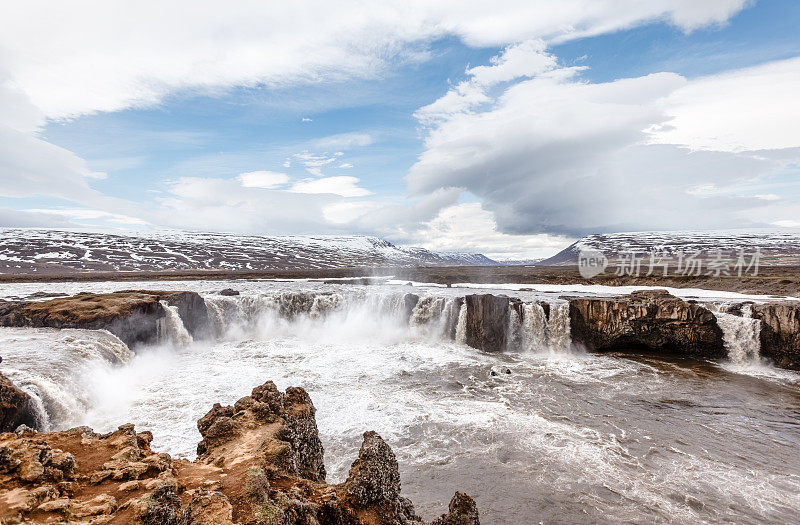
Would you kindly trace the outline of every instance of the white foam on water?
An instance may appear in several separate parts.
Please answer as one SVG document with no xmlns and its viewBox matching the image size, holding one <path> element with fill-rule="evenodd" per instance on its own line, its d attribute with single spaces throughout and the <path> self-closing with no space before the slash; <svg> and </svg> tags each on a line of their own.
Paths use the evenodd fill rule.
<svg viewBox="0 0 800 525">
<path fill-rule="evenodd" d="M 112 334 L 104 330 L 51 329 L 45 328 L 0 328 L 0 351 L 3 357 L 2 370 L 17 386 L 32 396 L 33 401 L 38 410 L 37 419 L 38 426 L 44 430 L 57 429 L 84 424 L 87 420 L 87 415 L 108 392 L 104 389 L 100 392 L 96 392 L 94 380 L 97 374 L 122 367 L 131 361 L 133 354 L 124 343 Z"/>
<path fill-rule="evenodd" d="M 694 408 L 723 386 L 725 378 L 701 394 L 696 391 L 715 379 L 678 367 L 657 366 L 632 359 L 570 352 L 569 304 L 551 300 L 549 320 L 540 304 L 526 301 L 510 330 L 519 336 L 520 353 L 487 355 L 465 346 L 466 306 L 453 291 L 434 291 L 421 297 L 409 318 L 403 291 L 370 288 L 266 289 L 242 287 L 242 296 L 203 295 L 217 335 L 213 340 L 138 349 L 135 356 L 108 332 L 78 331 L 79 344 L 57 342 L 71 331 L 0 329 L 4 372 L 27 386 L 55 392 L 39 399 L 66 398 L 64 402 L 44 401 L 52 429 L 85 424 L 106 432 L 127 421 L 154 433 L 154 449 L 192 458 L 200 437 L 195 424 L 216 402 L 231 404 L 267 379 L 281 387 L 306 387 L 316 407 L 330 481 L 342 481 L 357 453 L 364 430 L 377 430 L 397 453 L 406 486 L 431 517 L 443 510 L 425 505 L 443 478 L 459 480 L 456 487 L 477 494 L 487 522 L 519 523 L 521 514 L 504 514 L 514 500 L 507 492 L 535 486 L 566 520 L 606 518 L 617 521 L 672 521 L 691 524 L 701 521 L 748 521 L 774 521 L 800 510 L 800 470 L 790 463 L 770 464 L 771 452 L 779 456 L 794 447 L 796 440 L 790 430 L 770 441 L 771 419 L 785 417 L 793 405 L 791 395 L 732 399 L 727 390 L 707 407 Z M 740 414 L 765 413 L 762 432 Z M 728 402 L 731 416 L 719 415 L 715 405 Z M 687 504 L 688 496 L 700 498 L 707 509 Z M 731 436 L 724 446 L 713 440 L 717 432 Z M 695 433 L 699 421 L 712 430 Z M 699 442 L 690 448 L 690 432 Z M 787 388 L 785 380 L 770 388 Z"/>
</svg>

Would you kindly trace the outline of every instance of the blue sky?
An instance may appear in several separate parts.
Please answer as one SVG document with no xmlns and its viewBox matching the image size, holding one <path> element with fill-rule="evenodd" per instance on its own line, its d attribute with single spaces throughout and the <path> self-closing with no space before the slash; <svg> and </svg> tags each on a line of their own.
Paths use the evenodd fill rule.
<svg viewBox="0 0 800 525">
<path fill-rule="evenodd" d="M 233 5 L 223 16 L 161 12 L 146 1 L 129 12 L 90 2 L 72 12 L 22 7 L 8 19 L 0 49 L 0 125 L 10 136 L 0 154 L 0 225 L 108 228 L 175 228 L 259 234 L 368 234 L 435 249 L 481 251 L 502 259 L 546 256 L 586 233 L 623 230 L 740 227 L 798 227 L 798 166 L 800 102 L 790 94 L 800 87 L 800 4 L 792 1 L 712 0 L 702 6 L 665 1 L 596 3 L 591 13 L 578 2 L 471 3 L 465 8 L 446 2 L 415 20 L 394 3 L 341 5 L 334 17 L 312 4 L 269 15 L 250 4 Z M 132 35 L 117 31 L 128 20 Z M 75 23 L 57 24 L 66 15 Z"/>
</svg>

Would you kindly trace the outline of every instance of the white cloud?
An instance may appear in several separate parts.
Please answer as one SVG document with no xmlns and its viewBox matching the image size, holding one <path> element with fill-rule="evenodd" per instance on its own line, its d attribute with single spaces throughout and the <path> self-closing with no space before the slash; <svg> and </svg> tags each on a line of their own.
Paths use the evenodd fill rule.
<svg viewBox="0 0 800 525">
<path fill-rule="evenodd" d="M 625 0 L 584 1 L 580 0 L 501 0 L 493 3 L 488 14 L 486 2 L 459 0 L 396 0 L 369 5 L 357 0 L 284 2 L 252 2 L 225 9 L 210 0 L 113 2 L 87 0 L 78 2 L 14 2 L 4 7 L 4 15 L 0 20 L 0 68 L 6 68 L 14 82 L 48 118 L 66 118 L 88 113 L 154 105 L 176 90 L 197 89 L 209 92 L 233 86 L 272 85 L 378 75 L 397 60 L 424 55 L 419 48 L 436 37 L 455 36 L 471 46 L 497 46 L 534 39 L 563 40 L 612 31 L 660 18 L 687 30 L 724 21 L 746 5 L 746 0 Z"/>
<path fill-rule="evenodd" d="M 345 169 L 352 168 L 353 166 L 353 164 L 349 163 L 343 163 L 339 165 L 338 168 Z"/>
<path fill-rule="evenodd" d="M 56 208 L 54 209 L 31 209 L 26 211 L 30 213 L 48 215 L 69 220 L 87 221 L 96 220 L 101 220 L 116 224 L 127 225 L 145 226 L 150 224 L 142 219 L 121 214 L 112 213 L 101 210 L 80 208 Z"/>
<path fill-rule="evenodd" d="M 770 223 L 775 226 L 787 228 L 800 228 L 800 221 L 787 219 L 788 220 L 780 220 Z"/>
<path fill-rule="evenodd" d="M 273 188 L 288 183 L 290 179 L 288 175 L 280 172 L 264 171 L 254 171 L 252 172 L 242 173 L 237 178 L 243 187 L 262 188 Z"/>
<path fill-rule="evenodd" d="M 324 208 L 323 212 L 325 219 L 331 223 L 336 224 L 346 225 L 355 221 L 367 213 L 380 209 L 381 205 L 380 203 L 369 201 L 350 201 L 348 200 L 334 203 Z"/>
<path fill-rule="evenodd" d="M 300 161 L 305 167 L 321 167 L 331 163 L 337 160 L 335 157 L 324 155 L 318 155 L 312 154 L 307 151 L 303 151 L 294 155 L 294 158 Z"/>
<path fill-rule="evenodd" d="M 303 117 L 301 120 L 301 122 L 311 122 L 314 120 L 310 118 Z"/>
<path fill-rule="evenodd" d="M 701 149 L 738 152 L 752 150 L 789 148 L 800 146 L 800 103 L 797 98 L 800 91 L 800 56 L 752 67 L 699 78 L 689 82 L 669 95 L 664 102 L 666 114 L 673 118 L 661 126 L 656 126 L 652 131 L 651 142 L 656 143 L 685 145 L 693 149 Z"/>
<path fill-rule="evenodd" d="M 482 253 L 497 260 L 522 260 L 548 257 L 567 247 L 575 240 L 567 237 L 544 234 L 528 235 L 509 235 L 498 231 L 492 214 L 482 209 L 479 203 L 466 203 L 445 208 L 433 219 L 421 225 L 417 233 L 420 246 L 439 251 L 466 252 Z"/>
<path fill-rule="evenodd" d="M 457 113 L 467 112 L 493 101 L 487 93 L 488 89 L 500 83 L 510 81 L 522 77 L 531 77 L 555 69 L 557 65 L 555 57 L 545 51 L 547 45 L 540 40 L 522 42 L 508 47 L 499 55 L 492 58 L 490 66 L 477 66 L 465 71 L 471 78 L 457 84 L 442 97 L 432 103 L 417 110 L 413 116 L 428 125 L 434 125 L 438 120 L 450 118 Z"/>
<path fill-rule="evenodd" d="M 458 0 L 395 0 L 373 5 L 354 0 L 237 4 L 236 9 L 223 9 L 209 1 L 119 3 L 87 0 L 76 2 L 18 2 L 7 5 L 0 20 L 0 195 L 11 197 L 46 195 L 66 199 L 113 217 L 147 217 L 148 221 L 162 226 L 270 233 L 330 231 L 332 223 L 365 232 L 384 232 L 396 240 L 417 236 L 419 221 L 431 221 L 442 208 L 453 204 L 461 191 L 450 186 L 481 186 L 465 176 L 470 161 L 481 168 L 475 180 L 498 174 L 507 184 L 495 193 L 487 186 L 487 201 L 502 228 L 524 228 L 519 221 L 531 220 L 530 209 L 513 221 L 514 177 L 525 171 L 514 162 L 531 163 L 526 151 L 531 134 L 537 163 L 555 162 L 559 157 L 545 154 L 561 147 L 569 159 L 564 172 L 612 168 L 615 162 L 649 166 L 654 160 L 618 153 L 643 137 L 638 127 L 664 124 L 665 117 L 651 100 L 683 80 L 669 74 L 617 83 L 608 88 L 583 88 L 569 78 L 575 71 L 558 69 L 543 44 L 626 28 L 652 20 L 665 20 L 687 31 L 726 20 L 744 6 L 747 0 L 652 0 L 646 1 L 498 0 L 488 15 L 485 2 Z M 185 177 L 168 183 L 165 192 L 152 206 L 112 199 L 91 188 L 91 180 L 102 176 L 71 152 L 48 143 L 36 134 L 48 119 L 68 119 L 87 114 L 158 105 L 170 94 L 188 90 L 216 95 L 233 86 L 281 86 L 379 76 L 400 61 L 426 59 L 426 46 L 435 38 L 453 36 L 472 46 L 511 46 L 491 65 L 474 67 L 435 116 L 446 121 L 428 137 L 426 153 L 411 173 L 412 187 L 425 196 L 412 205 L 359 202 L 345 207 L 343 199 L 369 195 L 356 177 L 323 177 L 322 168 L 335 162 L 342 167 L 340 150 L 332 155 L 299 154 L 293 159 L 320 178 L 300 181 L 287 192 L 271 189 L 288 182 L 285 174 L 252 171 L 232 179 Z M 498 101 L 488 88 L 529 76 L 539 83 L 540 104 L 554 103 L 553 112 L 541 111 L 542 121 L 526 122 L 518 139 L 509 140 L 510 158 L 471 137 L 468 128 L 485 120 L 505 138 L 504 124 L 515 130 L 519 124 L 506 120 L 520 104 L 512 87 Z M 371 134 L 354 132 L 322 138 L 313 147 L 329 151 L 369 145 L 375 140 Z M 552 185 L 544 209 L 558 201 L 557 179 L 525 179 L 518 200 L 531 193 L 530 184 Z M 751 177 L 760 172 L 748 160 L 729 169 Z M 445 160 L 437 181 L 427 180 L 426 170 Z M 657 162 L 681 153 L 655 147 Z M 476 112 L 485 104 L 498 103 L 500 113 Z M 614 151 L 603 159 L 596 152 L 605 143 Z M 56 221 L 80 218 L 63 209 Z M 54 211 L 28 214 L 32 222 Z M 543 127 L 553 128 L 553 137 L 545 140 Z M 441 141 L 448 136 L 456 140 L 447 146 Z M 540 164 L 539 175 L 549 173 Z M 574 224 L 560 216 L 561 224 Z"/>
<path fill-rule="evenodd" d="M 335 233 L 339 232 L 324 218 L 323 209 L 343 198 L 335 195 L 316 195 L 295 193 L 288 191 L 258 188 L 244 188 L 236 178 L 214 178 L 184 177 L 168 183 L 165 197 L 158 197 L 152 207 L 143 211 L 151 222 L 162 227 L 186 229 L 201 229 L 259 234 L 286 234 Z"/>
<path fill-rule="evenodd" d="M 314 143 L 317 149 L 324 150 L 351 149 L 349 148 L 367 146 L 373 143 L 375 139 L 369 134 L 352 132 L 354 133 L 345 133 L 328 136 L 317 140 Z M 342 152 L 337 151 L 334 156 L 342 156 Z"/>
<path fill-rule="evenodd" d="M 318 194 L 332 194 L 344 197 L 356 197 L 369 195 L 373 192 L 358 186 L 359 178 L 348 176 L 335 176 L 316 179 L 307 179 L 294 183 L 291 188 L 291 191 L 299 193 Z"/>
<path fill-rule="evenodd" d="M 532 78 L 519 80 L 477 107 L 462 106 L 435 114 L 423 112 L 418 116 L 428 128 L 424 151 L 406 177 L 412 194 L 420 195 L 443 188 L 461 188 L 477 196 L 494 215 L 501 232 L 518 234 L 547 232 L 574 235 L 598 231 L 677 228 L 722 227 L 745 224 L 764 225 L 786 209 L 769 208 L 774 204 L 749 192 L 734 191 L 747 182 L 760 184 L 758 193 L 771 194 L 768 176 L 787 163 L 800 158 L 797 150 L 777 149 L 800 145 L 796 126 L 773 143 L 766 132 L 758 142 L 760 117 L 756 110 L 766 92 L 731 87 L 731 101 L 723 88 L 714 95 L 733 113 L 736 105 L 745 105 L 742 115 L 714 120 L 712 112 L 706 113 L 705 129 L 674 117 L 668 111 L 678 106 L 671 97 L 677 93 L 711 93 L 706 79 L 690 80 L 669 72 L 603 83 L 588 83 L 576 78 L 576 68 L 545 68 Z M 788 97 L 788 92 L 800 92 L 800 83 L 794 83 L 792 75 L 772 75 L 776 70 L 786 74 L 786 63 L 727 73 L 718 88 L 734 83 L 740 75 L 748 85 L 764 86 L 780 81 L 778 103 L 784 110 L 780 123 L 800 122 L 800 107 Z M 690 136 L 722 136 L 732 121 L 742 137 L 751 125 L 747 147 L 769 148 L 769 151 L 733 151 L 725 146 L 716 151 L 685 147 L 691 139 L 671 144 L 652 144 L 653 130 L 667 130 L 669 125 Z M 462 85 L 455 86 L 443 99 L 460 92 Z M 507 67 L 501 56 L 493 67 Z M 487 68 L 481 74 L 494 79 Z M 767 79 L 754 80 L 762 72 Z M 509 78 L 502 71 L 498 78 Z M 755 117 L 748 124 L 747 115 Z"/>
</svg>

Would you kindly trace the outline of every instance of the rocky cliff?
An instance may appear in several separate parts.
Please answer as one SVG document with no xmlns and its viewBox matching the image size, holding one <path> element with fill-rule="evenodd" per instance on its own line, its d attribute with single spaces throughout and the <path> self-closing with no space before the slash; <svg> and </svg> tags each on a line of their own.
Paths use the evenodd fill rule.
<svg viewBox="0 0 800 525">
<path fill-rule="evenodd" d="M 484 294 L 480 295 L 469 295 L 465 297 L 467 309 L 467 315 L 465 333 L 467 345 L 489 352 L 500 352 L 506 349 L 507 343 L 507 329 L 509 322 L 509 308 L 521 303 L 520 299 L 514 299 L 501 295 Z"/>
<path fill-rule="evenodd" d="M 189 333 L 196 337 L 204 336 L 209 326 L 208 312 L 201 296 L 194 292 L 128 291 L 105 294 L 82 293 L 72 296 L 40 301 L 0 302 L 0 326 L 105 329 L 117 336 L 130 347 L 136 344 L 157 342 L 160 324 L 167 314 L 161 301 L 176 307 Z"/>
<path fill-rule="evenodd" d="M 695 302 L 685 301 L 660 290 L 635 292 L 627 296 L 606 298 L 570 298 L 570 319 L 573 342 L 595 351 L 644 348 L 653 351 L 660 351 L 712 358 L 717 358 L 726 356 L 722 332 L 713 313 Z"/>
<path fill-rule="evenodd" d="M 31 400 L 29 395 L 16 387 L 7 377 L 0 373 L 0 432 L 6 432 L 14 429 L 23 424 L 34 426 L 34 421 L 33 412 L 30 405 Z"/>
<path fill-rule="evenodd" d="M 779 366 L 800 371 L 800 302 L 788 301 L 787 302 L 753 305 L 753 317 L 761 320 L 760 338 L 761 342 L 761 355 L 771 359 Z"/>
<path fill-rule="evenodd" d="M 315 423 L 315 409 L 306 391 L 296 387 L 282 393 L 269 381 L 231 406 L 216 405 L 197 423 L 203 439 L 198 447 L 199 456 L 194 463 L 151 450 L 152 435 L 148 432 L 136 432 L 133 425 L 124 425 L 110 434 L 98 434 L 85 427 L 59 432 L 38 434 L 24 427 L 13 433 L 0 434 L 0 521 L 46 523 L 113 523 L 153 525 L 299 524 L 310 525 L 399 525 L 422 524 L 411 502 L 401 496 L 398 463 L 390 447 L 374 432 L 365 432 L 361 449 L 345 482 L 337 485 L 326 484 L 322 447 Z M 473 499 L 456 492 L 445 515 L 431 523 L 438 525 L 477 525 L 480 519 Z"/>
</svg>

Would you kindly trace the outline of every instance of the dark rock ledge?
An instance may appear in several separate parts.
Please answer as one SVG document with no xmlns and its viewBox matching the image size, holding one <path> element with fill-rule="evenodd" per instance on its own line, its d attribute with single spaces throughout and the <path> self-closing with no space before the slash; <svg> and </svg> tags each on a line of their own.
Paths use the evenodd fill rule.
<svg viewBox="0 0 800 525">
<path fill-rule="evenodd" d="M 413 504 L 401 495 L 397 457 L 376 432 L 365 432 L 358 458 L 353 463 L 346 481 L 337 485 L 326 484 L 322 448 L 315 420 L 315 409 L 306 391 L 292 387 L 281 393 L 272 382 L 265 383 L 231 406 L 216 405 L 197 423 L 203 439 L 198 446 L 199 457 L 193 462 L 154 452 L 149 446 L 154 436 L 149 432 L 136 432 L 130 423 L 109 434 L 98 434 L 86 427 L 51 433 L 37 433 L 23 426 L 17 432 L 0 434 L 0 522 L 53 523 L 57 522 L 142 524 L 147 525 L 221 525 L 244 524 L 321 525 L 407 525 L 424 523 L 415 513 Z M 471 498 L 457 491 L 446 513 L 431 523 L 435 525 L 479 525 L 477 506 Z"/>
<path fill-rule="evenodd" d="M 0 373 L 0 432 L 10 431 L 23 424 L 31 427 L 35 426 L 34 410 L 31 405 L 31 399 L 29 395 L 15 386 L 7 377 Z"/>
<path fill-rule="evenodd" d="M 187 330 L 195 337 L 203 337 L 209 328 L 208 312 L 201 296 L 194 292 L 134 291 L 123 291 L 106 294 L 81 293 L 73 296 L 42 301 L 28 301 L 16 302 L 0 301 L 0 326 L 105 329 L 117 336 L 130 347 L 140 343 L 154 343 L 158 337 L 158 324 L 167 314 L 160 301 L 176 307 Z"/>
</svg>

